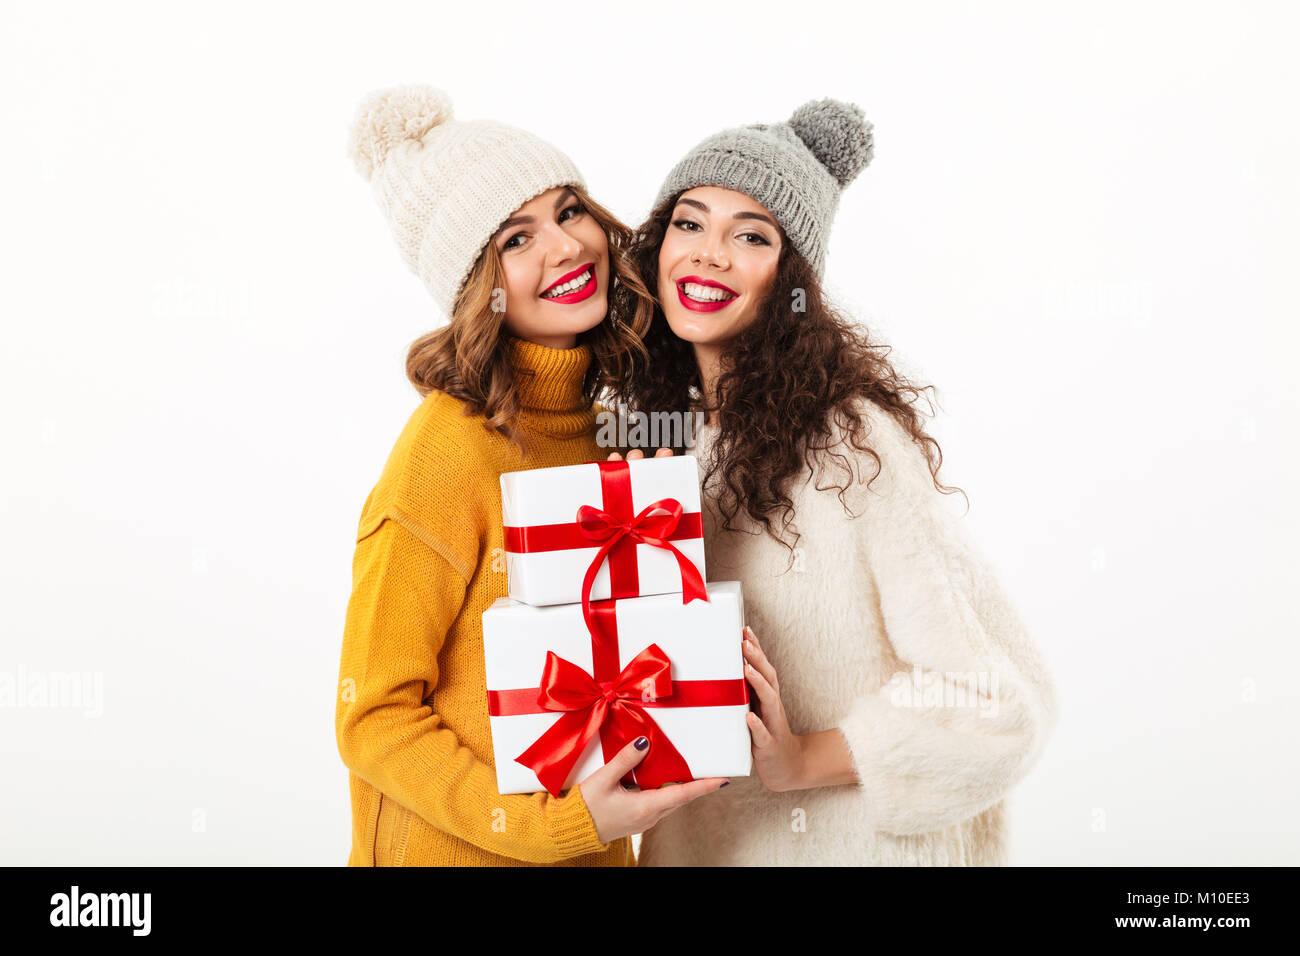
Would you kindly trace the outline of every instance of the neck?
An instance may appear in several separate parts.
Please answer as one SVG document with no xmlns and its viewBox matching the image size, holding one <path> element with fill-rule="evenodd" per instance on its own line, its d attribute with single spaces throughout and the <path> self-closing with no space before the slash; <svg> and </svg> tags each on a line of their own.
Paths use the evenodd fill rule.
<svg viewBox="0 0 1300 956">
<path fill-rule="evenodd" d="M 546 336 L 533 335 L 526 337 L 517 337 L 522 341 L 530 342 L 536 345 L 555 350 L 569 350 L 577 347 L 577 336 L 573 334 L 568 335 Z"/>
<path fill-rule="evenodd" d="M 695 343 L 693 346 L 700 376 L 703 396 L 707 412 L 706 425 L 714 425 L 717 419 L 716 406 L 716 387 L 720 372 L 720 363 L 723 346 L 711 343 Z"/>
</svg>

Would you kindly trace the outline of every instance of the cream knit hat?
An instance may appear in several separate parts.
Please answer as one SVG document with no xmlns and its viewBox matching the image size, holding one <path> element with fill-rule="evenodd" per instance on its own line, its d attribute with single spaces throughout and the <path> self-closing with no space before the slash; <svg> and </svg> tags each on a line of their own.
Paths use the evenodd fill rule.
<svg viewBox="0 0 1300 956">
<path fill-rule="evenodd" d="M 361 175 L 371 182 L 377 200 L 389 219 L 401 255 L 426 286 L 441 310 L 449 315 L 454 301 L 480 253 L 504 220 L 527 201 L 556 186 L 575 185 L 585 189 L 585 183 L 573 162 L 562 152 L 526 131 L 486 120 L 457 121 L 445 92 L 427 85 L 406 85 L 374 91 L 361 102 L 350 131 L 349 153 Z"/>
</svg>

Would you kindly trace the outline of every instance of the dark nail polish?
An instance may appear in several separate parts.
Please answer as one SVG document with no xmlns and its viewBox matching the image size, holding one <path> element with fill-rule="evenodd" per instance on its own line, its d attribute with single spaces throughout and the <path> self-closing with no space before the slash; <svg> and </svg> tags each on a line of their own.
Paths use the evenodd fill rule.
<svg viewBox="0 0 1300 956">
<path fill-rule="evenodd" d="M 642 736 L 637 739 L 634 743 L 634 747 L 638 750 L 643 750 L 647 748 L 649 744 L 648 737 Z"/>
<path fill-rule="evenodd" d="M 720 789 L 729 785 L 730 781 L 726 781 L 721 784 Z"/>
</svg>

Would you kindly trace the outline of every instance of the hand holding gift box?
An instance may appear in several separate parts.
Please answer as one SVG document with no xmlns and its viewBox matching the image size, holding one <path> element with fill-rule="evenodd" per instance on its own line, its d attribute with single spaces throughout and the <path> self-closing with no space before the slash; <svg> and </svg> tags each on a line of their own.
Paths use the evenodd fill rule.
<svg viewBox="0 0 1300 956">
<path fill-rule="evenodd" d="M 677 594 L 593 602 L 591 606 L 595 627 L 589 630 L 580 603 L 536 608 L 503 597 L 482 615 L 490 719 L 499 791 L 504 794 L 546 790 L 555 796 L 598 769 L 631 739 L 644 734 L 652 740 L 647 756 L 630 775 L 643 790 L 707 776 L 748 776 L 751 770 L 751 739 L 745 718 L 750 706 L 742 653 L 743 601 L 738 582 L 708 583 L 706 600 L 683 605 Z"/>
<path fill-rule="evenodd" d="M 633 739 L 643 735 L 651 741 L 647 756 L 625 779 L 647 789 L 709 776 L 749 775 L 751 767 L 750 736 L 745 721 L 749 699 L 739 638 L 744 621 L 740 587 L 734 581 L 705 586 L 697 463 L 685 457 L 617 460 L 504 474 L 501 479 L 510 599 L 501 599 L 482 615 L 489 709 L 500 793 L 547 791 L 555 795 L 599 769 Z"/>
</svg>

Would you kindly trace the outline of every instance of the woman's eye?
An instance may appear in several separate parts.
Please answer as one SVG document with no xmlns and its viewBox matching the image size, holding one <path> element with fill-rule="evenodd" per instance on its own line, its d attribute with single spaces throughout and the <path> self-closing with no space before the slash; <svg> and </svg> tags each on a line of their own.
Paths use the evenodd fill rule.
<svg viewBox="0 0 1300 956">
<path fill-rule="evenodd" d="M 562 223 L 566 221 L 566 218 L 573 218 L 581 214 L 585 209 L 579 204 L 575 204 L 562 210 L 558 221 Z M 574 214 L 572 216 L 566 215 L 570 213 Z"/>
<path fill-rule="evenodd" d="M 672 224 L 689 232 L 699 228 L 698 225 L 691 221 L 682 219 L 675 222 Z M 692 228 L 687 229 L 688 226 Z"/>
<path fill-rule="evenodd" d="M 749 233 L 743 234 L 742 238 L 750 239 L 751 238 L 757 240 L 757 242 L 751 242 L 747 244 L 753 244 L 770 245 L 767 239 L 760 234 L 754 233 Z"/>
<path fill-rule="evenodd" d="M 521 233 L 517 233 L 510 237 L 502 246 L 502 251 L 509 250 L 517 245 L 516 240 L 522 240 L 525 234 Z"/>
</svg>

